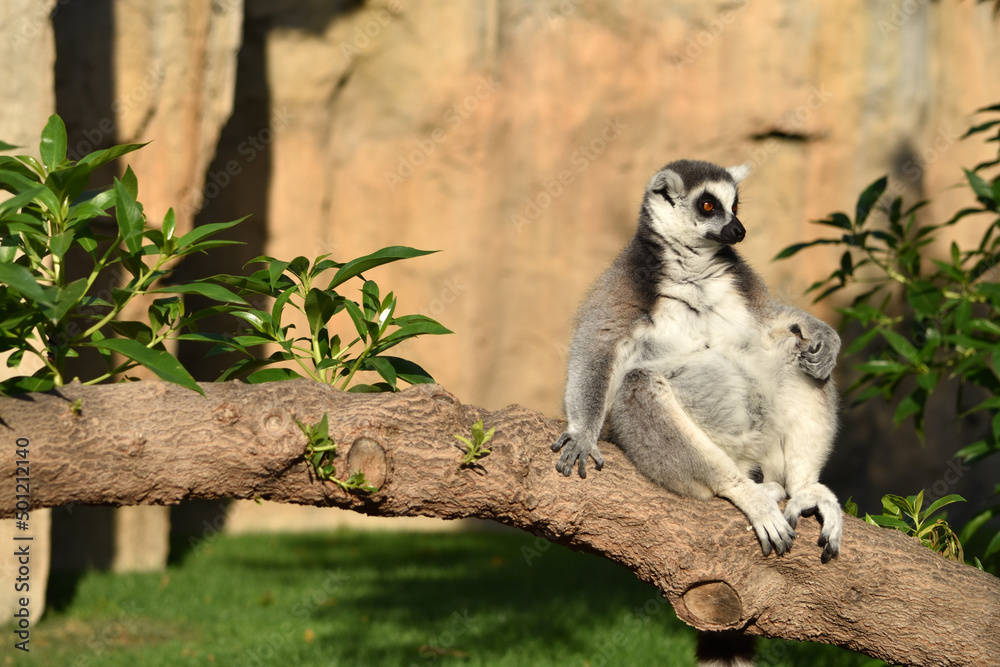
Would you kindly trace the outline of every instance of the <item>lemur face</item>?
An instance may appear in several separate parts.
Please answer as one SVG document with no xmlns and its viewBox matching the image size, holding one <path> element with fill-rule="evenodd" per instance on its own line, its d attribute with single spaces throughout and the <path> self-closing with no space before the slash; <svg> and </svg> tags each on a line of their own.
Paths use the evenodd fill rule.
<svg viewBox="0 0 1000 667">
<path fill-rule="evenodd" d="M 707 162 L 688 160 L 679 160 L 669 164 L 657 173 L 649 183 L 643 205 L 649 213 L 654 230 L 666 237 L 677 240 L 691 247 L 739 243 L 745 236 L 745 229 L 738 218 L 738 184 L 749 172 L 749 167 L 745 165 L 725 169 Z"/>
</svg>

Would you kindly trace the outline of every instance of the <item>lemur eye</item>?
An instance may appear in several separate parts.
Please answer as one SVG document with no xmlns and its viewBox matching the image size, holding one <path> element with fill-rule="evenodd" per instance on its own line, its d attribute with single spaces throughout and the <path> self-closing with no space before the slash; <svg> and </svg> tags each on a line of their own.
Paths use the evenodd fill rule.
<svg viewBox="0 0 1000 667">
<path fill-rule="evenodd" d="M 736 204 L 735 202 L 732 207 L 732 212 L 735 216 L 737 214 L 738 206 L 737 202 Z"/>
<path fill-rule="evenodd" d="M 709 213 L 714 210 L 714 204 L 710 201 L 702 201 L 701 207 L 704 212 Z"/>
</svg>

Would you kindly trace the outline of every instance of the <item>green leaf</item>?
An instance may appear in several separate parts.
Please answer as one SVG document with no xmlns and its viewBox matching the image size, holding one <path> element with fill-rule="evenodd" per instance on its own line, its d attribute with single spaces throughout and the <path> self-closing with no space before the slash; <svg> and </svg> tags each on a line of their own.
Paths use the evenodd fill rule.
<svg viewBox="0 0 1000 667">
<path fill-rule="evenodd" d="M 281 326 L 283 311 L 286 304 L 297 292 L 297 287 L 293 286 L 287 288 L 276 297 L 273 304 L 271 313 L 273 325 L 277 328 Z"/>
<path fill-rule="evenodd" d="M 968 320 L 968 327 L 974 330 L 986 332 L 995 336 L 1000 336 L 1000 326 L 995 322 L 978 318 Z"/>
<path fill-rule="evenodd" d="M 911 532 L 911 527 L 903 520 L 893 516 L 878 515 L 870 517 L 872 523 L 881 527 L 889 527 L 894 528 L 908 534 Z"/>
<path fill-rule="evenodd" d="M 866 331 L 851 342 L 845 351 L 848 355 L 852 355 L 858 353 L 864 348 L 879 334 L 880 330 L 876 328 L 873 328 Z"/>
<path fill-rule="evenodd" d="M 970 186 L 978 197 L 982 200 L 994 201 L 994 194 L 990 184 L 977 174 L 967 169 L 962 169 L 965 173 Z"/>
<path fill-rule="evenodd" d="M 373 253 L 355 259 L 343 265 L 334 276 L 327 288 L 328 292 L 347 280 L 368 270 L 384 264 L 400 260 L 431 254 L 438 251 L 425 251 L 403 246 L 391 246 L 379 250 Z"/>
<path fill-rule="evenodd" d="M 287 264 L 287 270 L 299 279 L 300 282 L 305 282 L 305 278 L 309 273 L 310 263 L 307 257 L 301 256 L 297 256 Z"/>
<path fill-rule="evenodd" d="M 198 226 L 177 240 L 177 249 L 180 250 L 198 242 L 202 239 L 234 226 L 245 220 L 248 216 L 243 217 L 229 222 L 217 223 L 212 223 Z"/>
<path fill-rule="evenodd" d="M 91 172 L 90 166 L 78 164 L 50 171 L 45 183 L 58 200 L 69 202 L 76 200 L 84 191 L 89 183 Z"/>
<path fill-rule="evenodd" d="M 994 448 L 985 440 L 979 440 L 962 448 L 954 454 L 954 457 L 960 459 L 965 463 L 969 463 L 983 458 L 993 452 Z"/>
<path fill-rule="evenodd" d="M 36 190 L 41 183 L 20 173 L 13 171 L 0 170 L 0 186 L 13 194 L 18 194 L 32 190 Z M 46 187 L 38 193 L 38 201 L 51 210 L 58 210 L 59 203 L 48 189 Z"/>
<path fill-rule="evenodd" d="M 899 374 L 904 374 L 909 370 L 909 366 L 899 362 L 881 359 L 875 359 L 854 366 L 855 369 L 874 375 Z"/>
<path fill-rule="evenodd" d="M 378 354 L 410 338 L 420 335 L 436 335 L 454 333 L 432 319 L 421 316 L 406 316 L 410 317 L 418 317 L 423 318 L 406 324 L 382 339 L 374 348 L 374 352 Z M 394 323 L 398 323 L 401 318 L 397 318 Z"/>
<path fill-rule="evenodd" d="M 895 351 L 902 357 L 911 362 L 916 363 L 918 359 L 918 353 L 915 347 L 902 335 L 890 329 L 879 329 L 881 334 Z"/>
<path fill-rule="evenodd" d="M 816 224 L 819 224 L 836 227 L 842 229 L 850 231 L 852 228 L 851 222 L 848 216 L 841 212 L 833 213 L 828 219 L 816 220 L 812 221 Z"/>
<path fill-rule="evenodd" d="M 924 513 L 925 517 L 932 515 L 944 506 L 957 502 L 966 502 L 966 500 L 961 496 L 957 494 L 950 494 L 935 501 L 928 507 Z"/>
<path fill-rule="evenodd" d="M 55 235 L 51 236 L 49 248 L 54 258 L 62 259 L 71 246 L 75 236 L 74 231 L 71 229 Z"/>
<path fill-rule="evenodd" d="M 141 148 L 147 144 L 137 144 L 133 143 L 114 146 L 110 148 L 90 153 L 79 160 L 77 164 L 83 164 L 87 165 L 93 170 L 126 154 Z"/>
<path fill-rule="evenodd" d="M 0 142 L 0 151 L 8 151 L 16 149 L 22 147 L 1 141 Z"/>
<path fill-rule="evenodd" d="M 399 357 L 389 356 L 381 356 L 376 358 L 388 361 L 392 366 L 397 377 L 402 379 L 410 384 L 416 384 L 435 383 L 434 378 L 424 369 L 414 362 Z"/>
<path fill-rule="evenodd" d="M 907 300 L 914 309 L 919 317 L 931 317 L 937 315 L 943 296 L 939 288 L 927 281 L 919 280 L 914 280 L 908 287 L 906 291 L 906 296 Z"/>
<path fill-rule="evenodd" d="M 136 341 L 120 338 L 112 338 L 86 344 L 96 348 L 114 351 L 136 362 L 152 371 L 163 380 L 174 383 L 204 395 L 203 391 L 194 379 L 175 357 L 162 350 L 151 349 Z"/>
<path fill-rule="evenodd" d="M 373 281 L 369 280 L 364 283 L 362 290 L 362 302 L 366 318 L 370 320 L 376 319 L 381 309 L 380 305 L 379 286 Z"/>
<path fill-rule="evenodd" d="M 23 296 L 41 305 L 52 305 L 54 294 L 38 283 L 32 272 L 18 264 L 9 263 L 0 265 L 0 281 L 12 287 Z"/>
<path fill-rule="evenodd" d="M 393 365 L 386 359 L 378 357 L 371 357 L 366 360 L 366 365 L 370 370 L 374 370 L 394 389 L 396 388 L 397 378 Z"/>
<path fill-rule="evenodd" d="M 356 303 L 345 299 L 344 305 L 354 324 L 359 336 L 362 341 L 367 341 L 368 333 L 368 329 L 364 315 Z"/>
<path fill-rule="evenodd" d="M 171 206 L 168 210 L 164 218 L 161 228 L 162 233 L 165 240 L 170 240 L 174 238 L 174 234 L 176 227 L 176 216 L 173 208 Z"/>
<path fill-rule="evenodd" d="M 66 159 L 67 143 L 66 128 L 61 118 L 54 114 L 49 117 L 48 121 L 41 134 L 40 153 L 43 162 L 49 172 L 53 171 Z"/>
<path fill-rule="evenodd" d="M 337 305 L 333 298 L 327 293 L 316 288 L 312 288 L 307 294 L 305 299 L 303 305 L 310 329 L 311 334 L 315 336 L 325 327 L 327 323 L 333 315 Z"/>
<path fill-rule="evenodd" d="M 291 369 L 278 367 L 280 368 L 265 368 L 254 372 L 247 376 L 246 382 L 250 384 L 298 379 L 302 377 L 301 375 Z"/>
<path fill-rule="evenodd" d="M 856 224 L 858 228 L 862 227 L 875 205 L 886 189 L 887 183 L 887 177 L 883 176 L 872 183 L 859 197 L 856 207 Z"/>
<path fill-rule="evenodd" d="M 248 311 L 237 311 L 232 314 L 248 322 L 258 331 L 269 336 L 272 332 L 272 322 L 270 314 L 256 309 L 252 309 Z"/>
<path fill-rule="evenodd" d="M 111 329 L 117 334 L 123 338 L 128 339 L 146 346 L 152 341 L 153 336 L 153 332 L 150 326 L 142 322 L 114 320 L 110 324 Z"/>
<path fill-rule="evenodd" d="M 8 395 L 14 395 L 35 392 L 42 392 L 51 390 L 54 386 L 54 379 L 50 374 L 46 374 L 38 377 L 32 376 L 16 376 L 0 382 L 0 393 Z"/>
<path fill-rule="evenodd" d="M 955 309 L 954 320 L 954 324 L 956 332 L 962 332 L 968 329 L 972 314 L 972 305 L 970 301 L 962 300 Z"/>
<path fill-rule="evenodd" d="M 960 534 L 959 539 L 961 543 L 966 544 L 975 534 L 981 526 L 989 521 L 1000 513 L 1000 507 L 992 507 L 978 514 L 969 521 L 963 528 Z"/>
<path fill-rule="evenodd" d="M 919 413 L 924 409 L 924 405 L 915 397 L 915 393 L 906 396 L 901 400 L 894 414 L 893 419 L 894 425 L 897 426 L 909 416 Z"/>
<path fill-rule="evenodd" d="M 133 199 L 138 200 L 138 181 L 134 172 L 129 165 L 127 166 L 121 178 L 122 183 L 126 189 L 131 195 Z"/>
<path fill-rule="evenodd" d="M 44 192 L 48 190 L 45 186 L 37 186 L 37 187 L 26 190 L 0 203 L 0 218 L 8 211 L 15 211 L 31 203 Z"/>
<path fill-rule="evenodd" d="M 884 510 L 893 515 L 897 516 L 903 513 L 913 514 L 913 507 L 909 499 L 895 494 L 885 494 L 881 500 Z"/>
<path fill-rule="evenodd" d="M 986 547 L 983 553 L 983 557 L 986 558 L 991 556 L 995 553 L 1000 551 L 1000 532 L 997 532 L 990 541 Z"/>
<path fill-rule="evenodd" d="M 792 256 L 806 248 L 818 245 L 842 244 L 841 239 L 817 239 L 812 241 L 795 244 L 787 247 L 778 253 L 772 260 L 784 259 Z"/>
<path fill-rule="evenodd" d="M 219 285 L 206 282 L 199 282 L 179 285 L 173 285 L 152 290 L 147 293 L 190 294 L 197 294 L 222 303 L 226 303 L 244 305 L 250 305 L 247 301 L 236 295 L 227 289 Z"/>
<path fill-rule="evenodd" d="M 849 515 L 854 517 L 858 517 L 859 508 L 857 504 L 853 501 L 853 497 L 849 497 L 845 503 L 844 512 Z"/>
<path fill-rule="evenodd" d="M 379 383 L 377 384 L 357 384 L 353 385 L 347 389 L 347 392 L 352 393 L 377 393 L 390 392 L 392 391 L 392 387 L 383 383 Z"/>
<path fill-rule="evenodd" d="M 131 254 L 137 254 L 141 251 L 142 237 L 144 225 L 143 215 L 133 193 L 123 182 L 114 178 L 114 188 L 116 199 L 116 219 L 123 241 Z"/>
<path fill-rule="evenodd" d="M 281 277 L 285 270 L 289 266 L 288 262 L 276 260 L 271 260 L 267 267 L 267 270 L 270 284 L 273 289 L 277 289 Z"/>
<path fill-rule="evenodd" d="M 52 322 L 58 322 L 62 320 L 70 310 L 74 309 L 81 301 L 87 289 L 87 278 L 81 278 L 58 289 L 56 302 L 52 307 L 43 309 L 43 311 Z"/>
<path fill-rule="evenodd" d="M 917 374 L 917 383 L 920 388 L 929 393 L 935 389 L 937 384 L 938 378 L 939 377 L 937 373 L 929 370 L 928 372 Z"/>
</svg>

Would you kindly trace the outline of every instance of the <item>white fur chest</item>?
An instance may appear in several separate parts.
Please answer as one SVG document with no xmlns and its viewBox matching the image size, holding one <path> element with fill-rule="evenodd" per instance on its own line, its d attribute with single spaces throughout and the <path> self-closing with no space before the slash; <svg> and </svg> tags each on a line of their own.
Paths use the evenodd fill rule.
<svg viewBox="0 0 1000 667">
<path fill-rule="evenodd" d="M 663 284 L 660 289 L 660 297 L 651 315 L 652 321 L 640 335 L 645 338 L 663 354 L 684 356 L 694 354 L 702 354 L 707 351 L 745 353 L 760 345 L 760 329 L 747 307 L 745 300 L 735 287 L 730 276 L 724 274 L 713 278 L 689 282 L 672 282 Z"/>
</svg>

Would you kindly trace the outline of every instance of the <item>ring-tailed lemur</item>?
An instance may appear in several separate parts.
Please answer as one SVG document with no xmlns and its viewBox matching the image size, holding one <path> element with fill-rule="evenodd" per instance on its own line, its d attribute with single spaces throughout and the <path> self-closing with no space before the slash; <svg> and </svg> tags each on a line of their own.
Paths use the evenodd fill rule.
<svg viewBox="0 0 1000 667">
<path fill-rule="evenodd" d="M 596 443 L 601 436 L 621 447 L 644 475 L 676 494 L 698 498 L 727 498 L 747 516 L 765 556 L 774 550 L 779 556 L 791 548 L 798 516 L 817 513 L 822 523 L 820 542 L 823 563 L 839 554 L 843 516 L 836 496 L 817 480 L 836 433 L 837 395 L 831 376 L 841 342 L 835 330 L 806 312 L 773 301 L 763 280 L 731 247 L 746 235 L 738 216 L 738 184 L 750 173 L 747 165 L 725 169 L 707 162 L 682 160 L 668 164 L 651 178 L 642 203 L 636 235 L 598 281 L 580 309 L 570 352 L 565 404 L 568 427 L 551 449 L 563 452 L 555 468 L 568 477 L 576 467 L 585 478 L 587 457 L 593 457 L 598 471 L 604 464 Z M 789 498 L 783 513 L 777 501 Z"/>
</svg>

